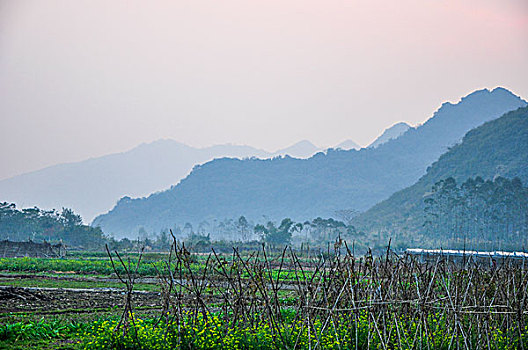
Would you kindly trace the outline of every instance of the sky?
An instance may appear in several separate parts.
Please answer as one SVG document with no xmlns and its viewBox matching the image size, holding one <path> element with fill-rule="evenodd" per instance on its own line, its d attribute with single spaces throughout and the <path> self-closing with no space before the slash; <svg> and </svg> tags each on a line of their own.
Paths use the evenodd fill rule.
<svg viewBox="0 0 528 350">
<path fill-rule="evenodd" d="M 502 86 L 528 99 L 528 1 L 522 0 L 246 0 L 98 1 L 0 0 L 0 179 L 59 163 L 75 161 L 127 150 L 141 143 L 167 137 L 199 148 L 223 143 L 246 144 L 272 151 L 306 138 L 321 147 L 330 147 L 348 138 L 364 146 L 370 143 L 387 127 L 402 120 L 414 125 L 425 122 L 444 101 L 455 102 L 474 90 Z"/>
</svg>

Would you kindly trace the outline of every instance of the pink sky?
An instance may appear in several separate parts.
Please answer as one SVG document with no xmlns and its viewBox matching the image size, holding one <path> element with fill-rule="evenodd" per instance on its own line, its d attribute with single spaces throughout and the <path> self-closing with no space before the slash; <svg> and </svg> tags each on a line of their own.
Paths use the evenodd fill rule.
<svg viewBox="0 0 528 350">
<path fill-rule="evenodd" d="M 303 1 L 276 0 L 256 1 L 238 0 L 180 1 L 0 1 L 0 179 L 53 164 L 126 150 L 142 142 L 169 137 L 197 147 L 230 142 L 274 150 L 306 138 L 320 146 L 331 146 L 350 138 L 365 146 L 387 127 L 401 120 L 416 124 L 425 121 L 443 101 L 454 101 L 476 89 L 503 86 L 528 99 L 528 2 L 521 0 L 499 0 Z"/>
</svg>

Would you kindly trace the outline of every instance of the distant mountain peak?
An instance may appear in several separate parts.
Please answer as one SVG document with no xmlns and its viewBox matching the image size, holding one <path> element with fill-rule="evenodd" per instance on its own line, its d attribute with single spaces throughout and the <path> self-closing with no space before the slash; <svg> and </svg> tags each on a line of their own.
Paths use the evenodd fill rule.
<svg viewBox="0 0 528 350">
<path fill-rule="evenodd" d="M 291 147 L 300 146 L 306 146 L 315 148 L 319 148 L 318 147 L 314 145 L 311 141 L 304 139 L 306 140 L 303 140 L 299 141 L 291 146 Z"/>
<path fill-rule="evenodd" d="M 132 151 L 139 148 L 159 147 L 174 146 L 190 148 L 192 148 L 192 147 L 186 144 L 173 139 L 167 138 L 161 138 L 163 139 L 159 139 L 152 141 L 148 142 L 144 142 L 136 146 L 130 150 L 128 151 Z"/>
<path fill-rule="evenodd" d="M 316 146 L 308 140 L 302 140 L 286 148 L 277 150 L 273 155 L 288 155 L 295 158 L 307 158 L 320 151 L 320 148 Z"/>
<path fill-rule="evenodd" d="M 523 102 L 527 102 L 509 90 L 503 87 L 499 86 L 491 90 L 487 88 L 476 90 L 461 98 L 459 102 L 469 101 L 477 99 L 485 98 L 490 95 L 507 99 L 513 98 Z M 446 104 L 453 104 L 451 103 L 443 103 Z"/>
<path fill-rule="evenodd" d="M 361 146 L 354 141 L 350 139 L 348 139 L 344 141 L 335 146 L 336 149 L 349 150 L 353 149 L 357 150 L 361 148 Z"/>
<path fill-rule="evenodd" d="M 514 94 L 514 93 L 507 89 L 499 86 L 499 87 L 494 88 L 491 92 L 493 94 L 500 94 L 504 95 L 508 97 L 515 97 L 522 101 L 527 102 L 520 97 Z"/>
<path fill-rule="evenodd" d="M 499 86 L 492 90 L 492 92 L 504 92 L 510 94 L 514 95 L 513 94 L 513 93 L 507 89 L 503 87 L 501 87 Z"/>
<path fill-rule="evenodd" d="M 371 148 L 375 148 L 382 144 L 387 142 L 400 136 L 412 127 L 404 122 L 399 122 L 384 130 L 384 132 L 372 143 L 367 147 Z"/>
</svg>

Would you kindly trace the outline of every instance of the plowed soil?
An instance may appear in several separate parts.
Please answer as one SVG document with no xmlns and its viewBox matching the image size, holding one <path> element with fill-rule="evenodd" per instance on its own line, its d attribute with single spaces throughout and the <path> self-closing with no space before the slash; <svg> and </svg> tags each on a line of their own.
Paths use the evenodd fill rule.
<svg viewBox="0 0 528 350">
<path fill-rule="evenodd" d="M 0 313 L 19 312 L 26 312 L 47 314 L 77 312 L 91 312 L 99 310 L 114 308 L 122 309 L 124 302 L 125 294 L 122 290 L 106 289 L 73 289 L 49 288 L 0 287 Z M 160 307 L 161 303 L 159 293 L 155 292 L 148 292 L 138 291 L 133 293 L 133 301 L 134 307 L 149 307 L 153 308 Z"/>
</svg>

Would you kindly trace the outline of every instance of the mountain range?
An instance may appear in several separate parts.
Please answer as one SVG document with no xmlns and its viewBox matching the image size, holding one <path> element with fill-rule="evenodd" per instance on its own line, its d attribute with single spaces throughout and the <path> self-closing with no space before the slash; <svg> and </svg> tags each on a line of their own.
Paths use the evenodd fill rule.
<svg viewBox="0 0 528 350">
<path fill-rule="evenodd" d="M 187 222 L 196 223 L 206 220 L 219 220 L 244 215 L 253 220 L 291 218 L 298 221 L 321 216 L 333 216 L 337 210 L 348 209 L 363 211 L 396 192 L 415 183 L 426 171 L 427 167 L 451 147 L 456 145 L 468 131 L 509 111 L 526 106 L 526 102 L 505 89 L 497 88 L 491 91 L 486 89 L 476 91 L 463 98 L 457 104 L 445 103 L 423 124 L 415 128 L 409 128 L 396 138 L 387 137 L 388 141 L 373 147 L 355 150 L 330 149 L 325 152 L 320 152 L 307 159 L 296 159 L 288 156 L 270 159 L 217 159 L 195 167 L 189 175 L 168 190 L 152 194 L 145 198 L 123 197 L 109 213 L 98 216 L 92 224 L 117 237 L 132 235 L 141 227 L 153 232 Z"/>
<path fill-rule="evenodd" d="M 526 187 L 528 183 L 528 106 L 510 112 L 499 118 L 488 122 L 468 132 L 464 137 L 461 143 L 454 146 L 428 168 L 426 174 L 419 179 L 415 184 L 393 194 L 387 199 L 377 204 L 354 219 L 354 224 L 363 231 L 370 232 L 378 232 L 382 231 L 393 238 L 402 235 L 407 235 L 406 241 L 418 238 L 423 232 L 424 216 L 424 199 L 431 191 L 434 184 L 450 177 L 460 184 L 471 178 L 481 177 L 485 180 L 492 180 L 500 176 L 508 179 L 519 178 Z M 435 237 L 427 237 L 428 240 Z"/>
<path fill-rule="evenodd" d="M 126 152 L 112 154 L 79 162 L 60 164 L 0 181 L 0 201 L 14 202 L 20 207 L 31 207 L 36 206 L 46 209 L 71 208 L 82 216 L 85 221 L 90 222 L 95 216 L 111 209 L 122 196 L 140 197 L 166 189 L 188 175 L 194 166 L 221 157 L 244 158 L 248 157 L 269 158 L 284 155 L 299 158 L 307 158 L 322 150 L 305 139 L 289 147 L 271 152 L 249 146 L 227 144 L 201 148 L 195 148 L 167 138 L 149 143 L 142 144 Z"/>
</svg>

